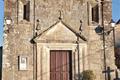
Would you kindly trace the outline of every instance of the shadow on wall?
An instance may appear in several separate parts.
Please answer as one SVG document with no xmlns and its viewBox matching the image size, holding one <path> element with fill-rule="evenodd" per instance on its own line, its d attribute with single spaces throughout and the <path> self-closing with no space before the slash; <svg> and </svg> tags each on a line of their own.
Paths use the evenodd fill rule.
<svg viewBox="0 0 120 80">
<path fill-rule="evenodd" d="M 2 47 L 0 47 L 0 80 L 2 80 L 2 54 L 3 50 L 2 52 Z"/>
<path fill-rule="evenodd" d="M 79 74 L 75 74 L 75 80 L 95 80 L 96 78 L 96 77 L 92 70 L 87 70 L 83 71 L 83 72 Z"/>
<path fill-rule="evenodd" d="M 120 47 L 118 48 L 116 48 L 115 53 L 115 64 L 119 70 L 120 68 Z"/>
</svg>

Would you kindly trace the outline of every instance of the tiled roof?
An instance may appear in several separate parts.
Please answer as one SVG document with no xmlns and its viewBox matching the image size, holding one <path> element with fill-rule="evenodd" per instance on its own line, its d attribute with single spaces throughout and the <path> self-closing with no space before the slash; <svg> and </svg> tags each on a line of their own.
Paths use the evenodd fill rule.
<svg viewBox="0 0 120 80">
<path fill-rule="evenodd" d="M 120 24 L 120 19 L 119 19 L 116 24 Z"/>
</svg>

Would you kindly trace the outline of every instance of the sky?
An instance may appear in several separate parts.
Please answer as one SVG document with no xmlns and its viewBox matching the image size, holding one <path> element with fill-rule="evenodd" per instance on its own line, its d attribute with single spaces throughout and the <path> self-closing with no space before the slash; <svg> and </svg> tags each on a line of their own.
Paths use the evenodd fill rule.
<svg viewBox="0 0 120 80">
<path fill-rule="evenodd" d="M 112 4 L 113 2 L 112 7 L 112 17 L 114 21 L 118 21 L 120 18 L 120 0 L 112 0 Z"/>
<path fill-rule="evenodd" d="M 0 46 L 2 46 L 3 40 L 3 20 L 4 14 L 3 9 L 4 11 L 4 5 L 3 7 L 4 1 L 2 0 L 0 0 Z"/>
<path fill-rule="evenodd" d="M 120 18 L 120 0 L 112 0 L 112 16 L 113 20 L 117 22 Z M 3 24 L 4 10 L 4 4 L 3 6 L 4 2 L 3 1 L 5 0 L 0 0 L 0 46 L 4 45 L 3 44 Z"/>
</svg>

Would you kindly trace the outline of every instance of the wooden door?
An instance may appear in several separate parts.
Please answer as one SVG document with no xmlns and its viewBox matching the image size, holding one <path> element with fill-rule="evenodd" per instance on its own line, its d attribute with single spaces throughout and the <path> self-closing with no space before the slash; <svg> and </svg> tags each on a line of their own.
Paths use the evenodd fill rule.
<svg viewBox="0 0 120 80">
<path fill-rule="evenodd" d="M 50 52 L 50 80 L 72 80 L 72 58 L 71 51 L 63 50 L 53 50 L 51 51 Z"/>
</svg>

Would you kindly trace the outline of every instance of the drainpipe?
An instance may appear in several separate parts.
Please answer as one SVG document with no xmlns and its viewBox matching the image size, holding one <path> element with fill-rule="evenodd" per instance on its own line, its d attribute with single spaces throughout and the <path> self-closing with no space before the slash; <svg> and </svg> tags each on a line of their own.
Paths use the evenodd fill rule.
<svg viewBox="0 0 120 80">
<path fill-rule="evenodd" d="M 81 78 L 80 71 L 80 56 L 79 52 L 80 54 L 79 45 L 79 37 L 77 35 L 77 46 L 78 56 L 77 54 L 78 58 L 78 80 L 82 79 Z"/>
<path fill-rule="evenodd" d="M 18 15 L 19 17 L 19 1 L 17 0 L 17 25 L 18 23 L 19 19 Z"/>
<path fill-rule="evenodd" d="M 104 62 L 103 60 L 104 64 L 103 62 L 104 67 L 104 71 L 108 70 L 106 68 L 106 56 L 105 43 L 105 32 L 104 19 L 104 12 L 103 14 L 104 8 L 103 10 L 104 4 L 104 0 L 101 0 L 101 7 L 102 15 L 101 13 L 102 21 L 103 33 L 103 50 Z M 105 72 L 105 80 L 107 80 L 107 74 Z"/>
<path fill-rule="evenodd" d="M 37 43 L 33 43 L 33 80 L 37 80 Z M 36 19 L 35 12 L 35 2 L 37 1 L 34 0 L 33 9 L 33 17 L 34 15 L 33 20 L 33 39 L 36 35 L 35 30 L 36 25 L 35 24 L 36 21 L 34 20 Z"/>
</svg>

